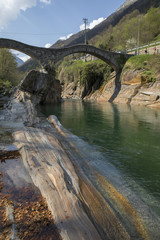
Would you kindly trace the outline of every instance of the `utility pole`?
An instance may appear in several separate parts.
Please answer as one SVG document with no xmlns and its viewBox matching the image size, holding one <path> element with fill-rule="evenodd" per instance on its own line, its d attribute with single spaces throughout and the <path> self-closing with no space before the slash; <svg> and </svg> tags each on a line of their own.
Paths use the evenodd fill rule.
<svg viewBox="0 0 160 240">
<path fill-rule="evenodd" d="M 138 21 L 138 34 L 137 38 L 138 36 L 137 43 L 137 53 L 139 56 L 139 51 L 140 37 L 140 18 Z"/>
<path fill-rule="evenodd" d="M 88 21 L 88 19 L 87 18 L 83 18 L 84 23 L 85 27 L 85 44 L 87 44 L 86 29 Z"/>
</svg>

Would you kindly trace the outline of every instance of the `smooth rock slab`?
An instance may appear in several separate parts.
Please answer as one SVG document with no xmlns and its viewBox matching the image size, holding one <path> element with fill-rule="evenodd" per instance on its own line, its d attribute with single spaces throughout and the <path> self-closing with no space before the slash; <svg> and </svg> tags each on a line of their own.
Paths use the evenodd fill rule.
<svg viewBox="0 0 160 240">
<path fill-rule="evenodd" d="M 20 150 L 21 155 L 25 166 L 29 173 L 34 183 L 40 190 L 42 194 L 46 199 L 48 206 L 52 213 L 55 220 L 56 225 L 60 231 L 61 239 L 74 240 L 81 239 L 92 240 L 96 240 L 101 239 L 98 233 L 85 212 L 79 199 L 79 181 L 72 164 L 69 158 L 60 145 L 57 139 L 51 134 L 40 129 L 26 127 L 22 130 L 18 131 L 14 133 L 15 143 Z"/>
</svg>

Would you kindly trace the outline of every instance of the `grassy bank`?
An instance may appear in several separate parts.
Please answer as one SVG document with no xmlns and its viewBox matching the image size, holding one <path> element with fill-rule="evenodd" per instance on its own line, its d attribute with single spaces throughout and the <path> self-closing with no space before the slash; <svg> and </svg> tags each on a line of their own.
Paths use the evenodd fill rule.
<svg viewBox="0 0 160 240">
<path fill-rule="evenodd" d="M 142 71 L 142 75 L 144 78 L 146 83 L 147 82 L 155 82 L 157 79 L 157 75 L 160 74 L 160 70 L 159 65 L 160 67 L 160 56 L 158 55 L 141 55 L 137 56 L 134 56 L 129 59 L 126 63 L 123 69 L 123 73 L 127 72 L 125 71 L 136 70 L 140 70 Z"/>
</svg>

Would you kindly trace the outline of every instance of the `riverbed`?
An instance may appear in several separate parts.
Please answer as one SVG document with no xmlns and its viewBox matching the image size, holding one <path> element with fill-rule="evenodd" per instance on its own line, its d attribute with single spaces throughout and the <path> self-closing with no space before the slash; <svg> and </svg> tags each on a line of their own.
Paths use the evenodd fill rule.
<svg viewBox="0 0 160 240">
<path fill-rule="evenodd" d="M 21 157 L 19 152 L 15 145 L 13 145 L 14 140 L 12 136 L 13 128 L 20 126 L 18 123 L 10 121 L 4 121 L 4 111 L 1 110 L 0 113 L 0 239 L 3 240 L 12 239 L 17 240 L 22 239 L 26 240 L 31 239 L 37 240 L 44 239 L 49 240 L 51 239 L 56 240 L 60 239 L 59 233 L 57 229 L 52 215 L 47 205 L 45 198 L 43 198 L 40 191 L 34 184 L 31 178 L 24 165 Z"/>
<path fill-rule="evenodd" d="M 44 225 L 40 225 L 34 229 L 34 225 L 46 208 L 46 215 L 45 220 L 49 221 L 50 229 L 45 228 L 44 234 L 52 234 L 56 237 L 57 232 L 54 223 L 54 218 L 64 240 L 68 234 L 69 239 L 77 239 L 77 229 L 82 227 L 78 234 L 86 239 L 102 239 L 106 240 L 119 239 L 156 240 L 160 238 L 159 176 L 159 121 L 160 111 L 127 105 L 104 104 L 69 100 L 55 105 L 39 106 L 40 114 L 37 122 L 28 127 L 28 122 L 24 123 L 21 119 L 22 114 L 17 113 L 10 118 L 8 113 L 5 117 L 1 113 L 1 142 L 3 152 L 7 146 L 9 152 L 15 149 L 12 145 L 14 140 L 22 157 L 16 155 L 18 159 L 2 157 L 0 181 L 2 202 L 1 215 L 5 217 L 5 211 L 3 197 L 8 196 L 7 205 L 12 216 L 12 222 L 8 225 L 14 229 L 14 233 L 21 239 L 26 231 L 26 238 L 36 230 L 38 235 L 33 239 L 39 239 L 39 232 Z M 6 228 L 5 219 L 2 219 L 2 226 L 0 226 L 2 230 Z M 28 203 L 32 202 L 32 194 L 34 200 L 32 212 Z M 46 117 L 55 114 L 63 125 L 62 126 L 54 116 L 50 116 L 47 121 Z M 22 218 L 27 220 L 25 226 L 21 225 Z M 31 222 L 28 217 L 33 215 L 35 221 Z M 47 203 L 43 202 L 41 194 L 45 197 Z M 73 197 L 70 202 L 66 196 Z M 48 212 L 47 204 L 52 211 Z M 76 213 L 80 214 L 78 221 Z M 15 121 L 11 119 L 16 115 Z M 30 227 L 28 233 L 25 229 Z M 85 226 L 89 226 L 84 230 Z"/>
<path fill-rule="evenodd" d="M 159 226 L 160 208 L 160 148 L 159 144 L 160 140 L 160 110 L 136 106 L 132 106 L 125 104 L 121 104 L 117 105 L 108 103 L 96 103 L 84 102 L 76 100 L 68 100 L 59 104 L 53 105 L 44 105 L 39 108 L 42 113 L 47 117 L 50 115 L 56 115 L 63 126 L 68 129 L 71 137 L 77 147 L 88 160 L 93 169 L 110 182 L 124 196 L 128 199 L 142 218 L 144 222 L 148 225 L 152 232 L 156 231 L 158 233 L 155 226 Z M 89 168 L 87 168 L 85 162 L 80 162 L 81 167 L 88 176 L 92 182 L 105 198 L 105 193 L 101 186 L 97 182 L 94 172 Z"/>
</svg>

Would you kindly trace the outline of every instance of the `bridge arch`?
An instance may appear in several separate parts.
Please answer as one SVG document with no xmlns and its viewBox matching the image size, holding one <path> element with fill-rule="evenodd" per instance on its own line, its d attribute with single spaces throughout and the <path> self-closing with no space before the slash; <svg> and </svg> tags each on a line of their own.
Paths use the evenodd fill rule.
<svg viewBox="0 0 160 240">
<path fill-rule="evenodd" d="M 103 50 L 89 45 L 77 45 L 65 48 L 61 48 L 57 49 L 53 48 L 45 48 L 37 47 L 25 44 L 14 40 L 2 38 L 0 38 L 0 48 L 5 48 L 14 49 L 24 53 L 28 55 L 32 58 L 37 62 L 44 68 L 48 70 L 53 67 L 58 61 L 71 54 L 78 53 L 87 53 L 92 55 L 102 60 L 108 64 L 116 71 L 115 86 L 115 90 L 112 96 L 109 101 L 113 101 L 114 99 L 118 94 L 121 88 L 121 84 L 119 80 L 122 69 L 126 61 L 133 55 L 117 53 Z M 49 64 L 52 63 L 52 65 Z"/>
<path fill-rule="evenodd" d="M 29 45 L 23 43 L 15 40 L 10 39 L 0 38 L 0 48 L 4 48 L 16 50 L 25 54 L 29 56 L 34 60 L 42 67 L 44 67 L 44 65 L 41 59 L 42 54 L 43 56 L 43 52 L 44 48 L 46 50 L 45 48 L 36 47 Z"/>
<path fill-rule="evenodd" d="M 112 67 L 115 71 L 119 71 L 117 70 L 121 67 L 120 65 L 122 61 L 122 65 L 124 60 L 124 64 L 128 58 L 128 56 L 129 55 L 125 54 L 116 53 L 104 50 L 96 48 L 96 47 L 88 45 L 75 45 L 70 47 L 58 49 L 58 53 L 56 57 L 56 61 L 58 61 L 67 56 L 72 54 L 79 53 L 84 53 L 89 54 L 98 58 L 102 60 Z M 126 60 L 123 59 L 126 58 Z M 126 55 L 125 57 L 123 56 Z"/>
<path fill-rule="evenodd" d="M 133 55 L 117 53 L 103 50 L 89 45 L 75 45 L 70 47 L 57 49 L 55 48 L 46 48 L 33 46 L 25 44 L 24 43 L 9 39 L 1 38 L 0 39 L 0 48 L 7 48 L 17 50 L 24 53 L 28 55 L 41 65 L 41 67 L 46 67 L 44 66 L 49 65 L 49 62 L 56 63 L 60 60 L 67 56 L 71 54 L 78 53 L 87 53 L 92 55 L 102 60 L 111 66 L 116 72 L 120 72 L 127 59 L 131 57 Z"/>
</svg>

